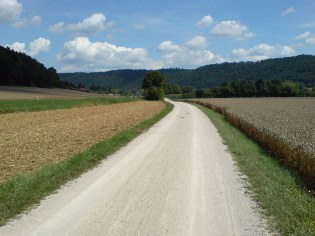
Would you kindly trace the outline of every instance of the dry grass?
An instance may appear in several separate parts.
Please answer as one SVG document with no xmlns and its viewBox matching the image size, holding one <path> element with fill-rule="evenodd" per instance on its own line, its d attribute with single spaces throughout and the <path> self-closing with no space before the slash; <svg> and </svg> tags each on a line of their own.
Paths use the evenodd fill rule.
<svg viewBox="0 0 315 236">
<path fill-rule="evenodd" d="M 161 102 L 150 102 L 142 101 L 111 105 L 106 105 L 40 112 L 24 112 L 12 114 L 0 114 L 0 156 L 1 160 L 0 169 L 0 183 L 17 174 L 28 173 L 32 172 L 49 163 L 54 163 L 59 162 L 65 159 L 70 155 L 82 151 L 103 139 L 110 138 L 124 129 L 129 128 L 139 123 L 152 117 L 164 108 L 165 104 Z"/>
<path fill-rule="evenodd" d="M 285 164 L 298 172 L 311 187 L 315 188 L 315 98 L 266 98 L 234 99 L 194 99 L 194 101 L 211 108 L 225 115 L 228 120 L 266 148 L 266 149 L 274 154 Z"/>
</svg>

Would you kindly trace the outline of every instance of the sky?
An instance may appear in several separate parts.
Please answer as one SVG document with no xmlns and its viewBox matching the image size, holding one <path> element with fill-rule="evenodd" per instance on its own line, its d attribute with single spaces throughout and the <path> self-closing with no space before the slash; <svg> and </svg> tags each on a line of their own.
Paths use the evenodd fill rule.
<svg viewBox="0 0 315 236">
<path fill-rule="evenodd" d="M 272 58 L 294 56 L 302 54 L 315 54 L 315 0 L 309 0 L 207 0 L 68 0 L 0 0 L 0 45 L 32 56 L 47 67 L 54 67 L 59 72 L 88 72 L 105 71 L 117 69 L 141 69 L 182 68 L 191 69 L 210 64 L 239 61 L 256 61 Z"/>
</svg>

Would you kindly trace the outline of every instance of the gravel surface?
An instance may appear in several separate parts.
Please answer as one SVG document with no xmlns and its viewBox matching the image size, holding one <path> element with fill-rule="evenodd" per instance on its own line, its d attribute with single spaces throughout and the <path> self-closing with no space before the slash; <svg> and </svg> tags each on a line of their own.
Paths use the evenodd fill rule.
<svg viewBox="0 0 315 236">
<path fill-rule="evenodd" d="M 1 160 L 0 167 L 0 182 L 12 176 L 22 173 L 28 173 L 34 171 L 48 163 L 55 163 L 65 159 L 70 155 L 77 153 L 104 139 L 111 137 L 124 129 L 129 128 L 143 121 L 152 117 L 164 108 L 165 104 L 161 102 L 150 102 L 142 101 L 111 105 L 105 105 L 38 112 L 24 112 L 9 114 L 0 114 L 0 156 Z"/>
<path fill-rule="evenodd" d="M 98 167 L 62 188 L 58 193 L 43 200 L 39 206 L 28 214 L 23 215 L 21 219 L 13 221 L 0 229 L 0 235 L 131 235 L 237 235 L 269 235 L 263 220 L 255 209 L 255 203 L 250 200 L 232 157 L 227 151 L 215 128 L 206 116 L 197 108 L 189 104 L 175 103 L 175 108 L 171 113 L 147 132 L 139 136 L 128 145 L 106 160 Z"/>
</svg>

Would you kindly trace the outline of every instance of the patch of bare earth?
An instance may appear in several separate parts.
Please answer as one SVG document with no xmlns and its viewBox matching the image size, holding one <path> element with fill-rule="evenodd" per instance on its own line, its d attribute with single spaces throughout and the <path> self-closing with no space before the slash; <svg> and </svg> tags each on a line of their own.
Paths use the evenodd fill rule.
<svg viewBox="0 0 315 236">
<path fill-rule="evenodd" d="M 161 102 L 153 102 L 142 101 L 119 104 L 98 106 L 68 109 L 38 112 L 26 112 L 10 114 L 0 114 L 0 156 L 1 160 L 0 167 L 0 183 L 17 174 L 32 172 L 49 163 L 56 163 L 61 161 L 74 154 L 84 150 L 101 140 L 110 138 L 119 132 L 127 128 L 130 128 L 139 123 L 152 117 L 164 108 L 165 104 Z"/>
</svg>

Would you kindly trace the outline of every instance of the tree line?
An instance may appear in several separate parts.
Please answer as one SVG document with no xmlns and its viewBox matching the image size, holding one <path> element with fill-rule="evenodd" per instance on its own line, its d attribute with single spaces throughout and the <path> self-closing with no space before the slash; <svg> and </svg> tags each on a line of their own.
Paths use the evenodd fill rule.
<svg viewBox="0 0 315 236">
<path fill-rule="evenodd" d="M 206 89 L 199 89 L 195 90 L 193 94 L 188 94 L 185 96 L 191 96 L 200 98 L 205 97 L 225 98 L 232 97 L 285 97 L 308 96 L 315 96 L 315 88 L 306 88 L 304 84 L 291 80 L 281 81 L 277 79 L 267 80 L 259 79 L 255 81 L 243 80 L 235 80 L 228 82 L 223 83 L 219 86 L 214 88 Z"/>
<path fill-rule="evenodd" d="M 14 50 L 0 46 L 0 85 L 5 86 L 18 86 L 50 88 L 55 87 L 66 88 L 73 87 L 73 85 L 66 81 L 60 80 L 59 76 L 55 68 L 51 67 L 47 68 L 41 63 L 29 56 L 23 53 L 14 51 Z"/>
</svg>

